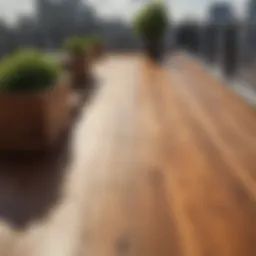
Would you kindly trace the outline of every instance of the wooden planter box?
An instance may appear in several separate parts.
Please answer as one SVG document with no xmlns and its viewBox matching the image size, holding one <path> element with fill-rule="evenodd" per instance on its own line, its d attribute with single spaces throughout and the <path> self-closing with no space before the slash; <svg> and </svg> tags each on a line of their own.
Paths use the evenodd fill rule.
<svg viewBox="0 0 256 256">
<path fill-rule="evenodd" d="M 40 93 L 8 94 L 0 94 L 0 151 L 6 150 L 10 151 L 17 150 L 46 150 L 54 146 L 68 127 L 70 122 L 70 116 L 71 112 L 69 99 L 70 93 L 70 89 L 68 85 L 58 85 L 54 90 Z"/>
</svg>

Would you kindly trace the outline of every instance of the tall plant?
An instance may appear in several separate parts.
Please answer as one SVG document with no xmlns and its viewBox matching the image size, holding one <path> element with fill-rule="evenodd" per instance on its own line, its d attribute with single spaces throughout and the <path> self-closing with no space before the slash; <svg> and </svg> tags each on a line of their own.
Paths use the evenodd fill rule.
<svg viewBox="0 0 256 256">
<path fill-rule="evenodd" d="M 141 10 L 135 18 L 134 21 L 134 28 L 136 33 L 141 37 L 145 44 L 148 52 L 152 57 L 158 57 L 161 51 L 161 45 L 164 33 L 168 25 L 168 19 L 165 7 L 163 4 L 157 3 L 151 3 Z"/>
</svg>

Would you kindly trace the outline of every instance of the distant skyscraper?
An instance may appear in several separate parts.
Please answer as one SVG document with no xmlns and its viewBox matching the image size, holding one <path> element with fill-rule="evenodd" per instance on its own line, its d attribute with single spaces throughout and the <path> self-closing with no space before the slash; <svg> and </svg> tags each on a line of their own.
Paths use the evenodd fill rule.
<svg viewBox="0 0 256 256">
<path fill-rule="evenodd" d="M 232 7 L 227 3 L 223 3 L 217 3 L 213 4 L 210 8 L 209 18 L 212 23 L 224 25 L 229 23 L 233 22 L 235 18 L 234 15 Z"/>
<path fill-rule="evenodd" d="M 40 20 L 42 19 L 45 12 L 47 12 L 47 5 L 48 1 L 46 0 L 37 0 L 36 3 L 36 10 L 37 16 L 39 19 Z"/>
<path fill-rule="evenodd" d="M 256 1 L 254 0 L 250 0 L 248 6 L 247 15 L 247 19 L 248 23 L 256 23 Z"/>
<path fill-rule="evenodd" d="M 248 4 L 246 22 L 245 28 L 243 32 L 243 51 L 246 59 L 250 60 L 250 59 L 254 60 L 254 57 L 256 53 L 256 47 L 255 49 L 256 41 L 256 0 L 248 0 Z"/>
<path fill-rule="evenodd" d="M 232 6 L 228 3 L 224 2 L 219 2 L 211 5 L 209 9 L 208 18 L 208 23 L 214 26 L 215 26 L 214 31 L 211 36 L 211 43 L 216 52 L 215 58 L 218 62 L 222 62 L 224 47 L 225 34 L 226 26 L 229 24 L 236 22 L 236 19 L 233 10 Z"/>
</svg>

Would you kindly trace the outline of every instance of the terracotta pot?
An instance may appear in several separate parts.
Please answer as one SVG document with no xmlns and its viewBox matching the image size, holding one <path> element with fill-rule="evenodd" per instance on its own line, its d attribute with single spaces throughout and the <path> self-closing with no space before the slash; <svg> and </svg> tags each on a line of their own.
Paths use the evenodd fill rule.
<svg viewBox="0 0 256 256">
<path fill-rule="evenodd" d="M 159 61 L 161 58 L 163 53 L 162 40 L 160 39 L 158 40 L 150 40 L 146 41 L 145 46 L 146 44 L 146 52 L 150 59 L 152 59 L 154 61 Z"/>
<path fill-rule="evenodd" d="M 85 55 L 71 55 L 70 58 L 70 67 L 72 83 L 74 87 L 79 87 L 83 86 L 88 78 L 89 72 L 89 64 L 87 59 Z"/>
<path fill-rule="evenodd" d="M 63 133 L 69 126 L 71 114 L 71 107 L 69 102 L 70 88 L 68 85 L 58 85 L 54 90 L 40 93 L 8 94 L 0 94 L 0 150 L 45 150 L 55 145 Z"/>
<path fill-rule="evenodd" d="M 95 58 L 98 58 L 102 56 L 103 52 L 103 48 L 101 44 L 98 44 L 94 46 L 94 54 Z"/>
<path fill-rule="evenodd" d="M 94 45 L 93 45 L 89 51 L 90 61 L 92 62 L 100 58 L 101 56 L 102 58 L 103 52 L 103 48 L 101 44 L 96 44 Z"/>
</svg>

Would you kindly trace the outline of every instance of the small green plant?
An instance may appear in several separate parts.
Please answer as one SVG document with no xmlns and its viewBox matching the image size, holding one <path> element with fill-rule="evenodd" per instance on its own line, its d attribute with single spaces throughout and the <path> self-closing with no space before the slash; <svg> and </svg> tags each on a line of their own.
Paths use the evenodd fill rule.
<svg viewBox="0 0 256 256">
<path fill-rule="evenodd" d="M 168 18 L 165 9 L 164 5 L 157 3 L 152 3 L 148 5 L 138 13 L 134 20 L 134 28 L 137 34 L 144 40 L 155 40 L 161 38 L 164 34 L 166 28 L 168 24 Z"/>
<path fill-rule="evenodd" d="M 96 46 L 98 46 L 96 47 L 101 46 L 102 42 L 102 40 L 100 36 L 96 35 L 92 35 L 92 36 L 87 37 L 83 40 L 85 40 L 85 46 L 87 51 L 88 51 L 94 47 Z"/>
<path fill-rule="evenodd" d="M 52 88 L 56 83 L 59 77 L 60 71 L 60 66 L 58 62 L 54 61 L 54 59 L 47 57 L 40 52 L 35 50 L 22 50 L 4 58 L 0 64 L 0 92 L 14 93 L 17 92 L 36 92 L 46 90 Z"/>
<path fill-rule="evenodd" d="M 86 43 L 84 38 L 80 37 L 69 37 L 64 43 L 64 48 L 69 52 L 72 54 L 77 55 L 81 55 L 85 53 L 86 49 Z"/>
</svg>

